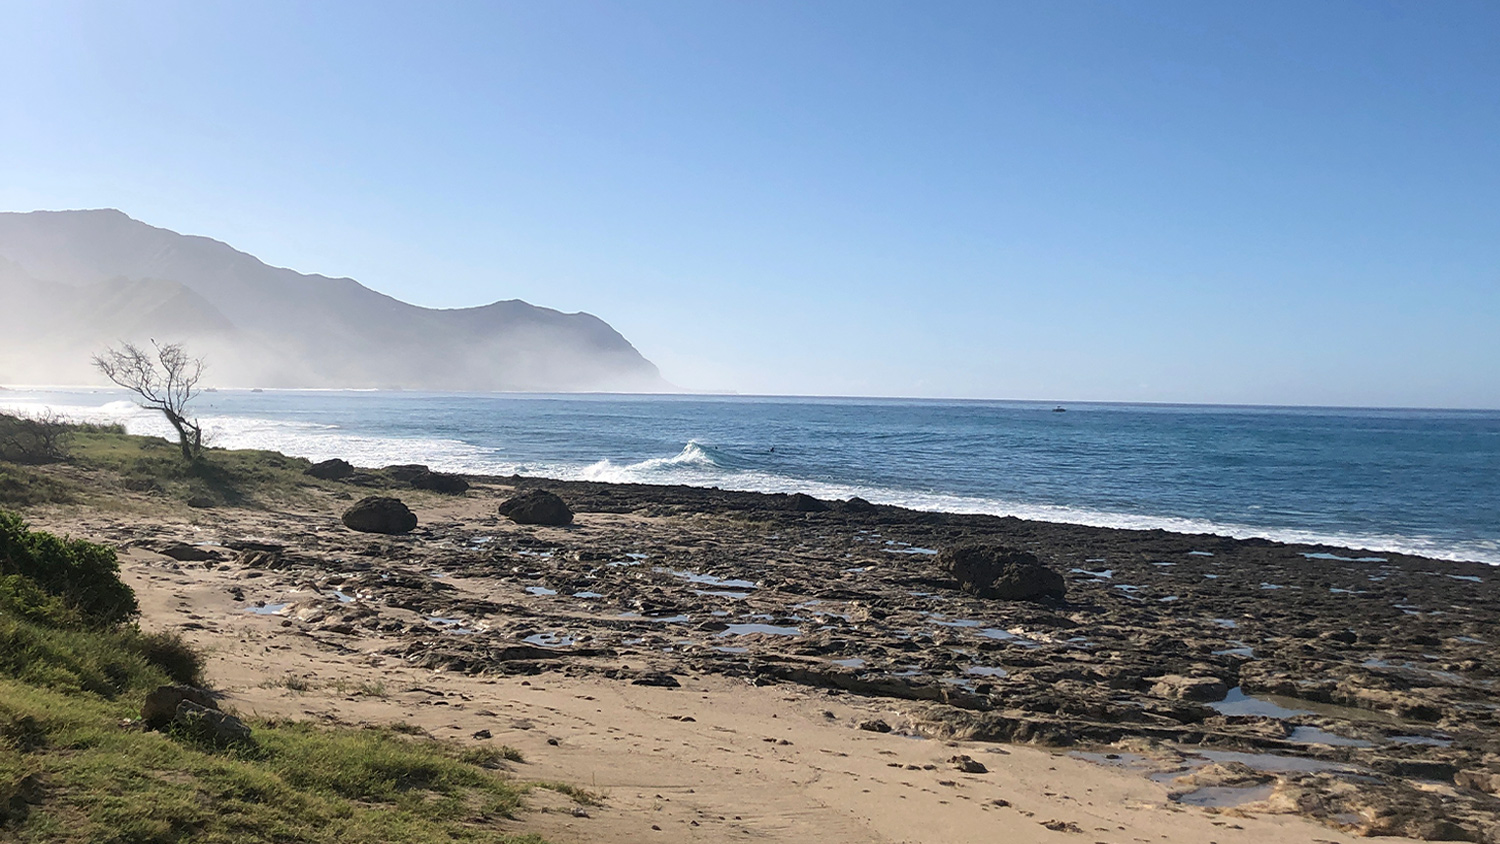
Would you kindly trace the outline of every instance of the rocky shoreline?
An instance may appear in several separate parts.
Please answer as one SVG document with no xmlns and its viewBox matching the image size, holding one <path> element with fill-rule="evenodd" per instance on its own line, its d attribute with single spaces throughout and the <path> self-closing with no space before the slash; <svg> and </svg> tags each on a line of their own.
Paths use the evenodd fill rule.
<svg viewBox="0 0 1500 844">
<path fill-rule="evenodd" d="M 884 700 L 900 715 L 882 726 L 928 738 L 1036 744 L 1134 770 L 1166 783 L 1181 804 L 1301 814 L 1355 834 L 1480 841 L 1500 841 L 1500 695 L 1492 649 L 1500 639 L 1500 595 L 1490 566 L 1350 549 L 911 511 L 895 507 L 710 489 L 474 477 L 458 495 L 414 490 L 389 473 L 364 472 L 310 489 L 325 506 L 271 514 L 225 508 L 201 511 L 196 528 L 94 514 L 86 530 L 121 546 L 163 554 L 166 566 L 208 566 L 232 575 L 231 595 L 245 608 L 336 652 L 399 659 L 409 665 L 477 675 L 597 675 L 645 685 L 673 685 L 688 675 L 714 675 Z M 1029 553 L 1065 578 L 1066 599 L 1049 603 L 976 598 L 936 565 L 936 551 L 969 541 L 997 542 Z M 405 499 L 422 519 L 410 534 L 384 536 L 348 530 L 335 515 L 371 490 Z M 498 515 L 499 502 L 534 487 L 554 491 L 578 514 L 570 527 L 522 526 Z"/>
</svg>

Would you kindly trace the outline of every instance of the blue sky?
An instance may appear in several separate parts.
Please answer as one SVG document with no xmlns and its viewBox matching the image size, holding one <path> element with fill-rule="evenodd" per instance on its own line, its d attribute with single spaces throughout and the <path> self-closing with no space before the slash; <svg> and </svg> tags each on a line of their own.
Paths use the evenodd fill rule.
<svg viewBox="0 0 1500 844">
<path fill-rule="evenodd" d="M 683 387 L 744 392 L 1259 403 L 1500 407 L 1500 4 L 1488 2 L 858 2 L 92 3 L 0 1 L 0 209 L 115 207 L 152 224 L 223 240 L 276 265 L 344 277 L 423 306 L 457 307 L 510 298 L 603 316 Z"/>
</svg>

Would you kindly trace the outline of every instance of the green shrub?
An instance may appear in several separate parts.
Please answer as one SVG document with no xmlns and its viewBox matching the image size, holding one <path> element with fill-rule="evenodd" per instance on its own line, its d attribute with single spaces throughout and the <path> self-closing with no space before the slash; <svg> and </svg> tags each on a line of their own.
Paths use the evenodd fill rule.
<svg viewBox="0 0 1500 844">
<path fill-rule="evenodd" d="M 63 539 L 49 533 L 29 530 L 19 516 L 0 510 L 0 575 L 20 575 L 30 579 L 48 593 L 57 596 L 80 613 L 85 622 L 101 627 L 120 623 L 136 615 L 139 609 L 133 592 L 119 577 L 116 555 L 111 548 L 79 540 Z"/>
<path fill-rule="evenodd" d="M 77 612 L 66 605 L 61 598 L 45 591 L 33 579 L 17 574 L 0 576 L 0 615 L 16 617 L 38 625 L 53 627 L 76 627 L 82 624 Z"/>
<path fill-rule="evenodd" d="M 47 463 L 64 459 L 67 455 L 66 441 L 70 426 L 54 415 L 25 416 L 9 414 L 0 414 L 0 460 L 22 463 Z"/>
</svg>

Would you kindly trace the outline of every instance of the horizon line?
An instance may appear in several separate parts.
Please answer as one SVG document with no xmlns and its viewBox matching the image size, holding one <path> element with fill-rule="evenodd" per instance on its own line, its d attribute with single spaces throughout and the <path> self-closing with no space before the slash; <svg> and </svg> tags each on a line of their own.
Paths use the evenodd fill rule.
<svg viewBox="0 0 1500 844">
<path fill-rule="evenodd" d="M 1470 413 L 1500 413 L 1500 407 L 1444 407 L 1420 405 L 1357 405 L 1229 402 L 1157 401 L 1150 400 L 1023 398 L 787 393 L 750 393 L 728 390 L 698 390 L 686 389 L 676 392 L 589 390 L 568 391 L 522 390 L 469 391 L 414 388 L 350 387 L 290 387 L 214 386 L 201 389 L 199 393 L 223 391 L 248 392 L 341 392 L 442 395 L 449 396 L 545 396 L 549 397 L 608 396 L 652 398 L 824 399 L 863 401 L 894 401 L 1050 404 L 1066 409 L 1066 405 L 1091 405 L 1304 410 L 1432 411 Z M 82 384 L 22 384 L 13 382 L 0 385 L 0 392 L 76 391 L 80 390 L 130 392 L 112 385 Z"/>
</svg>

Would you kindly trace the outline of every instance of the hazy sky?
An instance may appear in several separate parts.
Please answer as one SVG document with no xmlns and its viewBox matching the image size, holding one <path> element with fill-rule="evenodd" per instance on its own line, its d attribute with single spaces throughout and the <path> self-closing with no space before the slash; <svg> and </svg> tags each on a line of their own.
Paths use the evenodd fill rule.
<svg viewBox="0 0 1500 844">
<path fill-rule="evenodd" d="M 682 386 L 747 392 L 1500 407 L 1500 7 L 1496 2 L 871 2 L 264 2 L 0 2 L 0 209 L 115 207 L 155 225 L 220 239 L 276 265 L 343 277 L 422 305 L 455 308 L 509 298 L 601 315 Z"/>
</svg>

